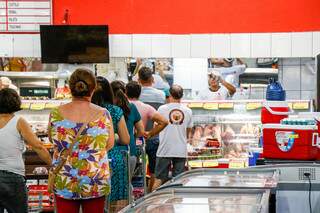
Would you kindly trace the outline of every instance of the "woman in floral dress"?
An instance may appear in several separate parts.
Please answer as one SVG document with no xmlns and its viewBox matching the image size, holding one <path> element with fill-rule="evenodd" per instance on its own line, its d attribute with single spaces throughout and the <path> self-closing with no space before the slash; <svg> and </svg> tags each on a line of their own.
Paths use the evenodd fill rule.
<svg viewBox="0 0 320 213">
<path fill-rule="evenodd" d="M 56 207 L 58 213 L 78 213 L 81 205 L 83 213 L 93 212 L 104 213 L 105 196 L 110 193 L 110 177 L 109 164 L 107 152 L 113 147 L 114 141 L 114 133 L 110 115 L 108 111 L 91 103 L 91 98 L 96 86 L 96 79 L 90 70 L 84 69 L 77 69 L 71 76 L 69 83 L 73 98 L 71 102 L 52 110 L 49 123 L 49 135 L 54 145 L 53 167 L 56 167 L 60 161 L 61 153 L 69 148 L 82 125 L 87 124 L 72 149 L 72 154 L 68 157 L 66 162 L 55 178 L 54 186 L 55 190 Z"/>
</svg>

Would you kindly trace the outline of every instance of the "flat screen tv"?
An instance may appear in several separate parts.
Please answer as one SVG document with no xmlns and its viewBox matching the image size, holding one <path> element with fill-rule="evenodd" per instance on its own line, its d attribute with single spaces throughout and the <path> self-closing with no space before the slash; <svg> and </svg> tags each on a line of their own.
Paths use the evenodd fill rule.
<svg viewBox="0 0 320 213">
<path fill-rule="evenodd" d="M 69 63 L 73 64 L 90 63 L 109 63 L 109 53 L 108 30 L 108 25 L 40 25 L 41 47 L 41 59 L 42 63 Z"/>
</svg>

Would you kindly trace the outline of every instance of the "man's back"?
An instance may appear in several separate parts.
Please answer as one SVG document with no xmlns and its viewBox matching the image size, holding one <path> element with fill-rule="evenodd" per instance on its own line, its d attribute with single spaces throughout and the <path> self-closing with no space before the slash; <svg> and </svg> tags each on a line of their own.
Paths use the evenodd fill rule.
<svg viewBox="0 0 320 213">
<path fill-rule="evenodd" d="M 179 103 L 171 103 L 162 106 L 158 109 L 159 113 L 165 117 L 169 121 L 169 125 L 160 133 L 160 142 L 157 154 L 157 157 L 180 157 L 185 158 L 187 154 L 187 128 L 192 128 L 193 124 L 192 119 L 192 111 L 187 107 Z"/>
<path fill-rule="evenodd" d="M 137 100 L 135 101 L 130 101 L 134 104 L 135 104 L 141 116 L 143 123 L 144 127 L 148 126 L 147 125 L 147 122 L 151 120 L 152 116 L 157 112 L 156 109 L 149 105 L 142 102 L 142 101 Z"/>
<path fill-rule="evenodd" d="M 139 100 L 143 102 L 154 103 L 160 103 L 164 104 L 165 102 L 165 95 L 163 91 L 156 89 L 152 87 L 142 87 L 141 94 L 139 98 Z"/>
</svg>

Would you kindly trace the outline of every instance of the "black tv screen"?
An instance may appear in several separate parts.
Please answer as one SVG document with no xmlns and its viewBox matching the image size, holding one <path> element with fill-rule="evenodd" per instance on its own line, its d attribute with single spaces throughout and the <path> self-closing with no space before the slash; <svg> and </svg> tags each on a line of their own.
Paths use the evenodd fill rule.
<svg viewBox="0 0 320 213">
<path fill-rule="evenodd" d="M 108 26 L 104 25 L 40 25 L 41 47 L 41 59 L 42 63 L 109 63 L 109 53 L 108 30 Z"/>
</svg>

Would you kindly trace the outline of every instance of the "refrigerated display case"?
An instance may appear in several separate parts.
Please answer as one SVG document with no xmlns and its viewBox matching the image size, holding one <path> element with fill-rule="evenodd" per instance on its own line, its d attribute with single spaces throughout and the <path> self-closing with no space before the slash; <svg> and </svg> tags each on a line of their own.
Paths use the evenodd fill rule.
<svg viewBox="0 0 320 213">
<path fill-rule="evenodd" d="M 185 172 L 174 178 L 160 187 L 159 189 L 177 187 L 190 188 L 248 188 L 258 188 L 269 189 L 276 188 L 279 180 L 279 171 L 275 169 L 268 169 L 262 170 L 250 168 L 244 169 L 211 169 L 205 168 L 203 169 L 198 169 L 192 170 Z"/>
<path fill-rule="evenodd" d="M 255 165 L 255 161 L 262 150 L 261 131 L 261 110 L 264 100 L 237 100 L 207 101 L 185 100 L 181 102 L 192 109 L 193 115 L 194 126 L 188 141 L 188 156 L 187 161 L 189 169 L 200 168 L 243 168 L 249 166 Z M 313 111 L 313 101 L 309 100 L 288 100 L 288 105 L 296 112 L 308 112 Z"/>
<path fill-rule="evenodd" d="M 52 153 L 53 144 L 49 141 L 47 129 L 48 129 L 49 115 L 51 109 L 60 105 L 69 102 L 66 100 L 22 100 L 22 104 L 21 106 L 22 110 L 16 113 L 16 115 L 24 117 L 30 124 L 34 132 L 42 142 L 47 149 Z M 25 163 L 26 167 L 26 174 L 27 178 L 35 178 L 36 175 L 39 179 L 46 178 L 46 176 L 41 176 L 47 174 L 44 172 L 37 172 L 34 168 L 40 167 L 44 167 L 49 168 L 38 156 L 32 149 L 27 148 L 26 152 L 24 154 Z"/>
<path fill-rule="evenodd" d="M 170 188 L 154 192 L 128 206 L 119 212 L 125 213 L 126 212 L 141 212 L 145 213 L 152 212 L 152 213 L 159 212 L 173 213 L 174 212 L 180 213 L 196 212 L 209 213 L 213 212 L 217 213 L 221 212 L 226 213 L 264 213 L 268 212 L 268 203 L 270 192 L 268 189 L 253 189 L 249 190 L 237 189 L 195 189 L 179 188 L 169 189 Z"/>
</svg>

